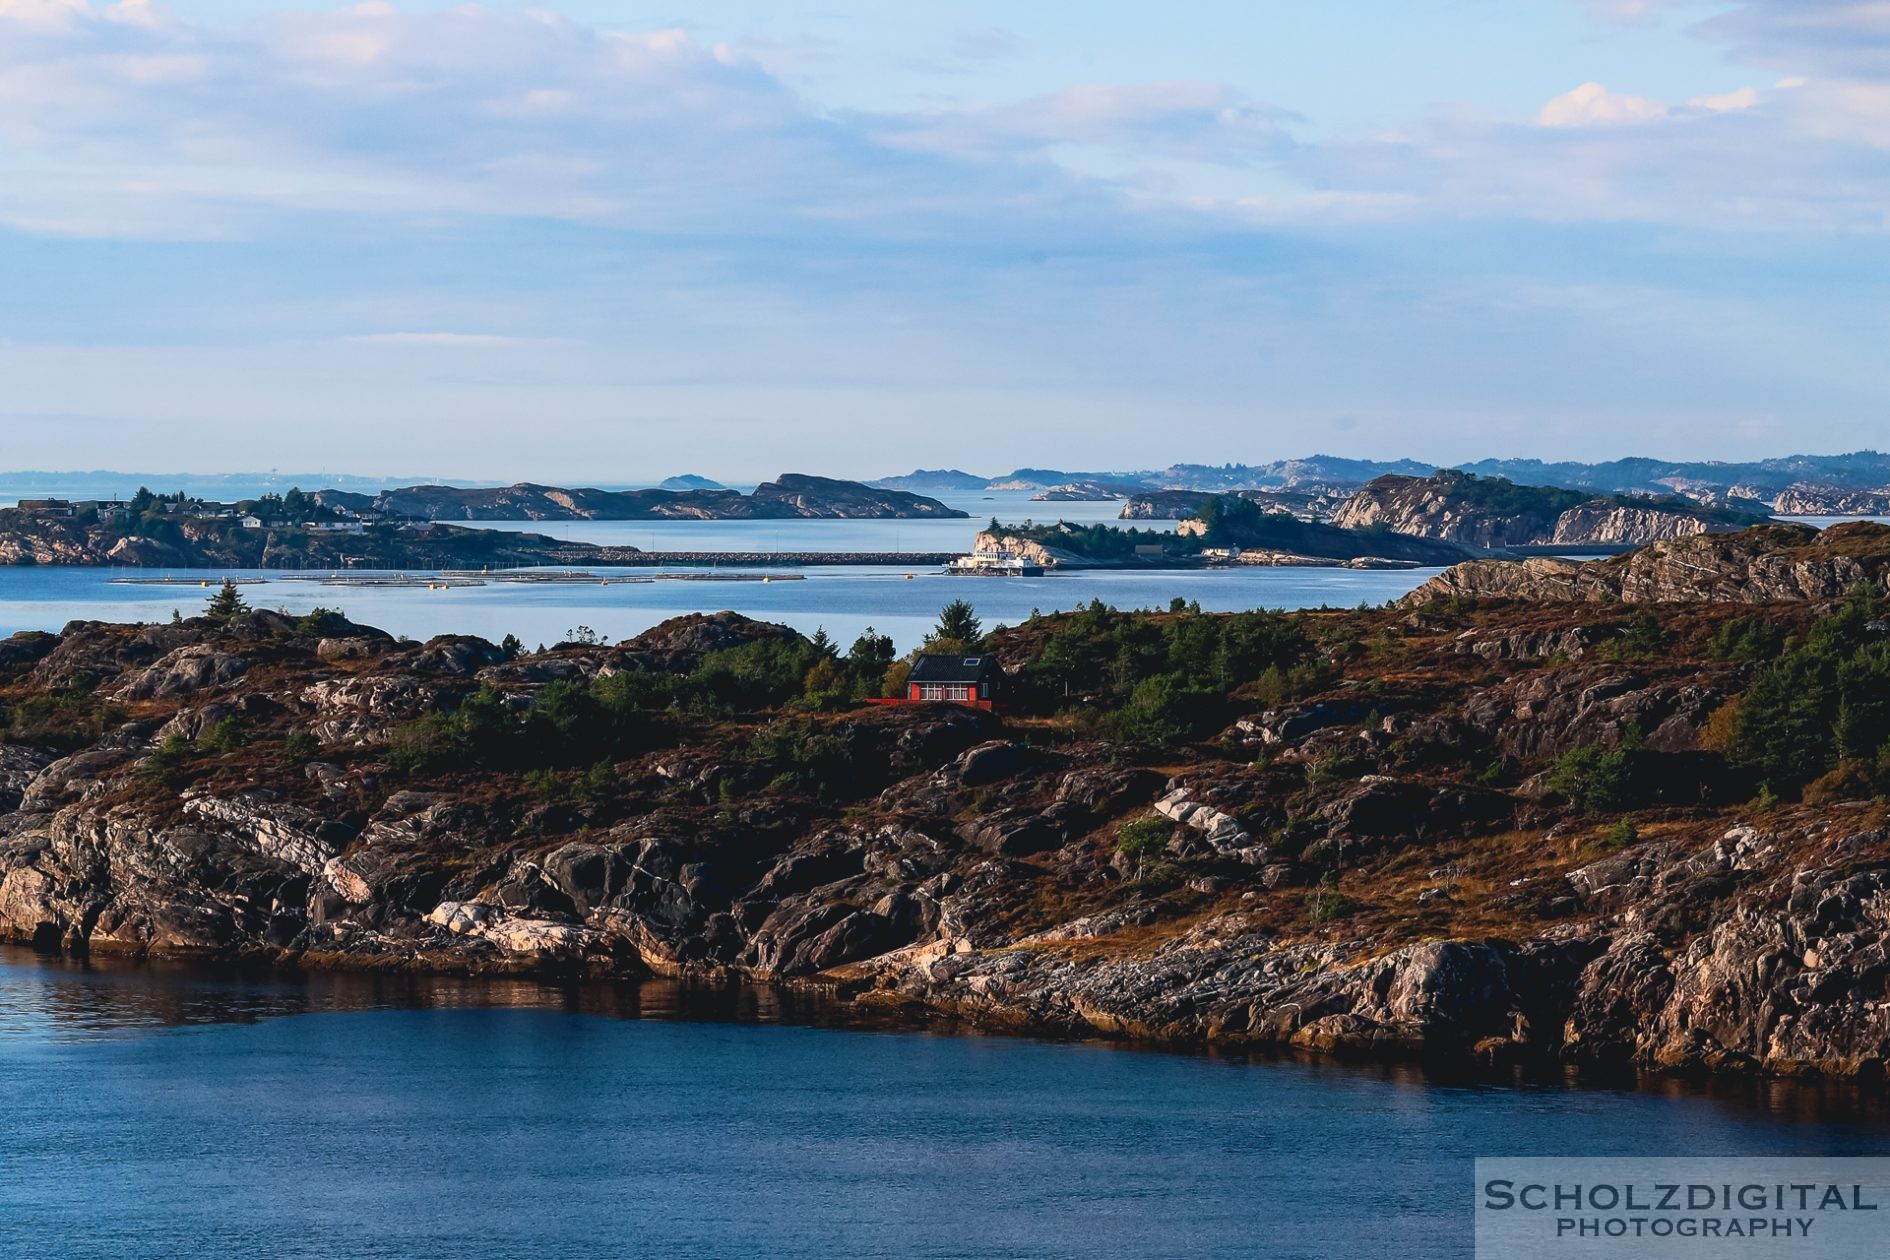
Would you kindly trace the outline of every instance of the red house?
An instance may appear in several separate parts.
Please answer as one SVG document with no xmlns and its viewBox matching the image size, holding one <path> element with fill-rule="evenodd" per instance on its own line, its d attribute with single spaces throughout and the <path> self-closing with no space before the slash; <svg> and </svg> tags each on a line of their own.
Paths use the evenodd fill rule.
<svg viewBox="0 0 1890 1260">
<path fill-rule="evenodd" d="M 1005 676 L 995 657 L 990 655 L 961 656 L 923 655 L 913 665 L 908 677 L 907 702 L 958 703 L 986 710 L 993 710 Z"/>
</svg>

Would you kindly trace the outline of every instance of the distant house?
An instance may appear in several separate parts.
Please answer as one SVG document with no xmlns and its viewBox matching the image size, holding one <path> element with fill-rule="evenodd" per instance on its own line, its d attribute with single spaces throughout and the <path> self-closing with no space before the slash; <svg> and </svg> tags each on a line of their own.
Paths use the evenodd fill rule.
<svg viewBox="0 0 1890 1260">
<path fill-rule="evenodd" d="M 241 525 L 247 529 L 260 529 L 272 527 L 274 523 L 252 514 L 244 516 L 241 520 Z"/>
<path fill-rule="evenodd" d="M 1133 553 L 1136 557 L 1146 558 L 1153 557 L 1160 557 L 1166 554 L 1166 548 L 1164 544 L 1157 543 L 1153 544 L 1136 544 Z"/>
<path fill-rule="evenodd" d="M 912 667 L 907 680 L 907 702 L 955 703 L 992 711 L 1003 688 L 1004 672 L 994 656 L 983 654 L 962 656 L 923 655 Z"/>
<path fill-rule="evenodd" d="M 76 506 L 68 500 L 48 498 L 49 499 L 19 499 L 17 506 L 20 511 L 41 517 L 53 518 L 73 517 L 77 511 Z"/>
<path fill-rule="evenodd" d="M 364 532 L 365 527 L 360 521 L 311 521 L 305 523 L 305 528 L 311 533 L 335 533 L 358 534 Z"/>
</svg>

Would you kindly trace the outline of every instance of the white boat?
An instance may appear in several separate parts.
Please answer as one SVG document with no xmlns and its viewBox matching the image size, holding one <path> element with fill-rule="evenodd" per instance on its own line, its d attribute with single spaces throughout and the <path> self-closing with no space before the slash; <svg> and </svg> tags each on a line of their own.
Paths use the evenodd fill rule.
<svg viewBox="0 0 1890 1260">
<path fill-rule="evenodd" d="M 1046 572 L 1046 566 L 1009 552 L 974 553 L 956 558 L 948 563 L 945 572 L 954 575 L 989 576 L 1043 576 Z"/>
</svg>

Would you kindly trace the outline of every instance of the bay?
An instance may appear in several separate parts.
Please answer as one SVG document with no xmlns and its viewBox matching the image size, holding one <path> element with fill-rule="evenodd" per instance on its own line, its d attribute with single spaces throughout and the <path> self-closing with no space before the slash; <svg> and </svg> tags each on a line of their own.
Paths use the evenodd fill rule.
<svg viewBox="0 0 1890 1260">
<path fill-rule="evenodd" d="M 96 968 L 0 949 L 0 1106 L 7 1137 L 0 1187 L 0 1254 L 95 1257 L 698 1257 L 1469 1257 L 1473 1157 L 1496 1154 L 1848 1154 L 1882 1149 L 1883 1121 L 1849 1095 L 1780 1084 L 1589 1089 L 1484 1081 L 1409 1069 L 1152 1053 L 1092 1044 L 833 1027 L 816 1002 L 758 990 L 688 991 L 671 984 L 560 987 L 532 982 L 218 972 L 123 964 Z"/>
<path fill-rule="evenodd" d="M 1367 570 L 1251 567 L 1201 571 L 1075 571 L 1034 578 L 981 578 L 868 566 L 799 568 L 799 579 L 781 580 L 782 570 L 745 570 L 754 579 L 769 573 L 772 581 L 650 581 L 647 569 L 595 569 L 609 584 L 492 584 L 458 588 L 326 586 L 280 572 L 171 571 L 184 585 L 139 585 L 113 581 L 130 575 L 104 567 L 0 567 L 0 635 L 23 630 L 57 630 L 73 619 L 148 623 L 196 613 L 224 576 L 265 578 L 266 583 L 241 588 L 251 605 L 303 614 L 318 606 L 341 609 L 357 621 L 420 640 L 444 633 L 477 634 L 496 641 L 511 632 L 529 646 L 555 643 L 583 625 L 616 642 L 682 613 L 728 609 L 810 633 L 821 627 L 844 645 L 870 625 L 893 636 L 900 652 L 918 645 L 945 603 L 960 596 L 971 601 L 986 625 L 1015 624 L 1036 611 L 1070 610 L 1097 599 L 1121 608 L 1166 607 L 1172 599 L 1197 600 L 1206 611 L 1378 604 L 1405 594 L 1439 570 Z"/>
</svg>

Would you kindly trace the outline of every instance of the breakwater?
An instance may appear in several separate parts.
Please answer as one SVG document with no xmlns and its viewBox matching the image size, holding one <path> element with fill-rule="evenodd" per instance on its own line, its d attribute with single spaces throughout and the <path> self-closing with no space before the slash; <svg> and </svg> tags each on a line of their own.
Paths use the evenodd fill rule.
<svg viewBox="0 0 1890 1260">
<path fill-rule="evenodd" d="M 671 565 L 718 567 L 782 567 L 869 566 L 916 569 L 941 567 L 960 553 L 942 552 L 811 551 L 646 551 L 629 548 L 604 547 L 584 549 L 585 562 L 597 565 L 631 567 L 659 567 Z"/>
</svg>

